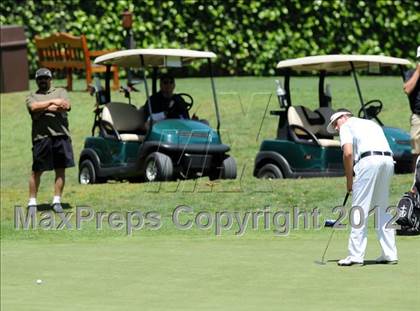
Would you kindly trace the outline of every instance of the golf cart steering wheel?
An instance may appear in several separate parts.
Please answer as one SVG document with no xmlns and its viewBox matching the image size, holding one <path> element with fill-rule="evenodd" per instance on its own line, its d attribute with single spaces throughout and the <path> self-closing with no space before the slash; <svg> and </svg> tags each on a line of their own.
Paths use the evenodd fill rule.
<svg viewBox="0 0 420 311">
<path fill-rule="evenodd" d="M 377 119 L 377 115 L 381 112 L 383 105 L 383 104 L 379 99 L 375 99 L 369 101 L 362 105 L 358 112 L 358 117 L 361 117 L 367 119 Z M 366 114 L 365 116 L 365 112 L 366 110 Z"/>
<path fill-rule="evenodd" d="M 184 103 L 187 110 L 189 112 L 192 107 L 194 102 L 192 96 L 186 93 L 180 93 L 175 95 L 181 97 Z"/>
</svg>

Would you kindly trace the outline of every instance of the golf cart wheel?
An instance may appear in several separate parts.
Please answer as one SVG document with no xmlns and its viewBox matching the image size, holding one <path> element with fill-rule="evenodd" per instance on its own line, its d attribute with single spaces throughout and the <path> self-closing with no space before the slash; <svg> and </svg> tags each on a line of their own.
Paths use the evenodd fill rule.
<svg viewBox="0 0 420 311">
<path fill-rule="evenodd" d="M 279 167 L 274 164 L 270 163 L 265 165 L 258 171 L 257 176 L 258 178 L 269 179 L 279 179 L 284 177 Z"/>
<path fill-rule="evenodd" d="M 234 158 L 233 157 L 229 157 L 225 159 L 222 164 L 222 173 L 221 175 L 223 179 L 235 179 L 237 176 L 237 171 L 236 162 Z"/>
<path fill-rule="evenodd" d="M 173 175 L 173 165 L 172 161 L 170 157 L 162 153 L 158 152 L 154 152 L 149 155 L 146 160 L 146 165 L 144 174 L 146 181 L 152 182 L 157 181 L 167 181 L 172 179 Z"/>
<path fill-rule="evenodd" d="M 227 157 L 229 158 L 224 159 L 220 166 L 214 171 L 209 174 L 209 178 L 210 180 L 223 179 L 235 179 L 237 176 L 236 160 L 232 157 Z"/>
<path fill-rule="evenodd" d="M 89 184 L 93 184 L 97 182 L 96 174 L 94 165 L 91 160 L 84 160 L 81 164 L 79 168 L 79 183 L 85 185 Z"/>
</svg>

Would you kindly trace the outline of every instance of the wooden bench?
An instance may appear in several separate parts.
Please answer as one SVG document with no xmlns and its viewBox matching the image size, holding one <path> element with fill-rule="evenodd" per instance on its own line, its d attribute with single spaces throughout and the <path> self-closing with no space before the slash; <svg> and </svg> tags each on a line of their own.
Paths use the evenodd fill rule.
<svg viewBox="0 0 420 311">
<path fill-rule="evenodd" d="M 73 70 L 84 70 L 86 73 L 87 90 L 92 82 L 92 75 L 95 73 L 103 73 L 107 71 L 105 66 L 93 64 L 91 58 L 92 58 L 111 52 L 106 50 L 100 51 L 89 51 L 86 39 L 84 35 L 80 36 L 75 36 L 65 33 L 57 33 L 45 38 L 35 36 L 35 44 L 38 56 L 38 63 L 40 67 L 46 67 L 52 70 L 65 71 L 67 78 L 67 88 L 70 92 L 73 89 L 72 84 L 72 76 Z M 118 66 L 112 66 L 111 71 L 113 74 L 113 89 L 115 90 L 119 88 Z"/>
</svg>

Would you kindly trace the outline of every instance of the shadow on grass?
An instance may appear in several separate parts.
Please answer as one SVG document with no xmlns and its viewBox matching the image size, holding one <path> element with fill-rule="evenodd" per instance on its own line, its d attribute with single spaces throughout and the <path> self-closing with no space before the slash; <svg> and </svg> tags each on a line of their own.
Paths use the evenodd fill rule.
<svg viewBox="0 0 420 311">
<path fill-rule="evenodd" d="M 365 260 L 362 266 L 377 265 L 394 265 L 396 264 L 391 264 L 383 262 L 377 262 L 374 260 Z M 332 259 L 324 262 L 317 260 L 314 261 L 315 264 L 321 265 L 325 265 L 329 263 L 336 263 L 340 260 L 338 259 Z"/>
<path fill-rule="evenodd" d="M 37 211 L 43 211 L 52 210 L 52 205 L 48 203 L 49 204 L 41 204 L 37 205 Z M 73 207 L 68 203 L 63 203 L 61 204 L 63 208 L 64 209 L 70 209 Z"/>
</svg>

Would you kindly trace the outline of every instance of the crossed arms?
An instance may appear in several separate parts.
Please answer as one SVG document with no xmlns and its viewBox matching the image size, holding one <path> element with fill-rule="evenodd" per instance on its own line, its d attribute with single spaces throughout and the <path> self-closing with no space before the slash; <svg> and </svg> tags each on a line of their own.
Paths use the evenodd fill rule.
<svg viewBox="0 0 420 311">
<path fill-rule="evenodd" d="M 57 99 L 53 99 L 44 101 L 33 102 L 30 104 L 30 108 L 31 112 L 39 112 L 43 111 L 58 112 L 66 111 L 70 110 L 71 106 L 70 102 L 64 99 L 59 98 L 55 98 Z"/>
</svg>

